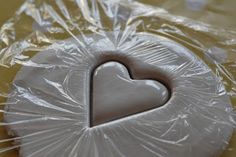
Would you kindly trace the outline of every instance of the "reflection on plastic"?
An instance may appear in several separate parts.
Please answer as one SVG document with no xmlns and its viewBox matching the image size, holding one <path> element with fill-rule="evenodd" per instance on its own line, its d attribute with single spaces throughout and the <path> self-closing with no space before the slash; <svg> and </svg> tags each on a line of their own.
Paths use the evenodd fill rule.
<svg viewBox="0 0 236 157">
<path fill-rule="evenodd" d="M 190 9 L 194 11 L 200 11 L 204 9 L 204 8 L 207 4 L 209 0 L 186 0 L 186 6 Z"/>
</svg>

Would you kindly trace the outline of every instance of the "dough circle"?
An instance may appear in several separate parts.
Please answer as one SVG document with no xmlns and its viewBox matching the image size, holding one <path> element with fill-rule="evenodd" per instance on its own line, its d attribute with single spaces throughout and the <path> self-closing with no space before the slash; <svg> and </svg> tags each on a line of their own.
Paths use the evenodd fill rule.
<svg viewBox="0 0 236 157">
<path fill-rule="evenodd" d="M 230 100 L 226 94 L 224 87 L 208 66 L 190 51 L 173 41 L 162 37 L 145 33 L 138 33 L 128 36 L 122 35 L 117 39 L 116 33 L 107 33 L 103 35 L 89 35 L 85 38 L 71 39 L 54 43 L 46 50 L 35 55 L 30 61 L 26 62 L 16 76 L 13 85 L 5 110 L 4 118 L 8 125 L 9 133 L 19 137 L 17 141 L 20 145 L 20 153 L 22 157 L 40 157 L 44 156 L 53 157 L 158 157 L 209 157 L 218 156 L 227 145 L 232 133 L 233 129 L 228 123 L 229 119 L 228 113 L 232 108 Z M 118 120 L 89 128 L 89 86 L 91 71 L 99 64 L 114 60 L 121 62 L 130 67 L 133 74 L 139 77 L 156 79 L 168 85 L 171 91 L 171 96 L 169 100 L 164 106 Z"/>
</svg>

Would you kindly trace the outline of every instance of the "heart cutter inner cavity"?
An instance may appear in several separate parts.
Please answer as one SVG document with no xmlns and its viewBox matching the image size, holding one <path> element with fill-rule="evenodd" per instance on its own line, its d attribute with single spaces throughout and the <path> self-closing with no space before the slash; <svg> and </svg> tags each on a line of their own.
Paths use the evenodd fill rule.
<svg viewBox="0 0 236 157">
<path fill-rule="evenodd" d="M 170 93 L 167 87 L 158 81 L 150 79 L 146 79 L 132 78 L 132 75 L 129 71 L 127 67 L 122 64 L 114 61 L 110 61 L 102 64 L 95 69 L 92 75 L 91 91 L 90 100 L 90 127 L 96 126 L 102 124 L 116 120 L 127 118 L 130 118 L 130 116 L 163 106 L 168 100 L 170 96 Z"/>
</svg>

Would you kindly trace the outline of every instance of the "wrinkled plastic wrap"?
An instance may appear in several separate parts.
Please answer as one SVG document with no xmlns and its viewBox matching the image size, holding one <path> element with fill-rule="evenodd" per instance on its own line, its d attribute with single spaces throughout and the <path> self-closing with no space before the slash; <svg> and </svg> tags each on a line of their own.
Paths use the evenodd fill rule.
<svg viewBox="0 0 236 157">
<path fill-rule="evenodd" d="M 13 16 L 1 26 L 0 33 L 0 99 L 1 107 L 0 156 L 43 157 L 185 157 L 236 157 L 235 118 L 234 106 L 236 102 L 236 31 L 233 24 L 221 17 L 222 23 L 210 20 L 211 14 L 204 12 L 204 8 L 208 7 L 221 15 L 232 16 L 228 12 L 224 12 L 215 6 L 210 5 L 212 1 L 196 0 L 156 2 L 124 0 L 105 0 L 101 1 L 89 0 L 26 0 Z M 184 16 L 171 10 L 175 6 L 181 8 L 182 3 L 192 14 L 183 11 Z M 145 107 L 151 105 L 144 101 L 146 97 L 160 100 L 151 108 Z M 152 86 L 161 91 L 156 97 L 151 95 L 153 91 L 144 91 Z M 201 13 L 209 18 L 196 18 Z M 113 119 L 108 119 L 112 114 L 116 114 Z M 163 90 L 168 91 L 164 96 Z M 109 72 L 109 65 L 113 70 Z M 131 89 L 131 96 L 127 94 Z M 118 85 L 123 82 L 122 88 Z"/>
</svg>

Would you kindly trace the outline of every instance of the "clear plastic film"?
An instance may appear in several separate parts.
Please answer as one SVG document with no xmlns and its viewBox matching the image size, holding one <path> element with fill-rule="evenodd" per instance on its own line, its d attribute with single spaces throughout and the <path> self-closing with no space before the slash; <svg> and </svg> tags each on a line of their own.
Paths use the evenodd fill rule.
<svg viewBox="0 0 236 157">
<path fill-rule="evenodd" d="M 164 1 L 100 0 L 26 0 L 11 18 L 2 25 L 0 31 L 0 102 L 1 106 L 0 157 L 10 156 L 19 157 L 152 157 L 236 157 L 235 113 L 234 108 L 236 101 L 236 30 L 234 1 L 198 0 Z"/>
</svg>

